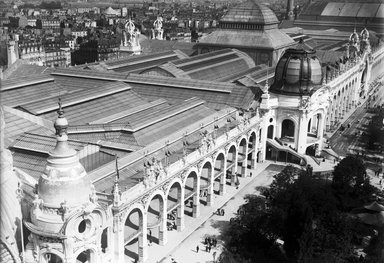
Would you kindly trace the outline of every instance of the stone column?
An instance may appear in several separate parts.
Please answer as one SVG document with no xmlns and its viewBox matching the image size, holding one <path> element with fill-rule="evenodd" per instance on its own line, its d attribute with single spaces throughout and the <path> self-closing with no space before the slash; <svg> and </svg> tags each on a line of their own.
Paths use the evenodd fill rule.
<svg viewBox="0 0 384 263">
<path fill-rule="evenodd" d="M 255 161 L 256 157 L 255 152 L 256 154 L 255 150 L 257 149 L 252 148 L 253 151 L 252 152 L 247 154 L 247 164 L 248 166 L 248 161 L 250 161 L 250 171 L 251 169 L 250 173 L 251 172 L 255 169 L 255 167 L 256 162 Z M 248 159 L 249 157 L 250 159 L 250 160 Z"/>
<path fill-rule="evenodd" d="M 141 263 L 145 261 L 148 257 L 148 253 L 147 228 L 147 212 L 143 212 L 142 224 L 140 227 L 141 233 L 138 237 L 138 247 L 139 245 L 138 252 L 139 262 Z M 125 254 L 123 250 L 123 255 L 122 253 L 123 259 Z"/>
<path fill-rule="evenodd" d="M 259 141 L 257 137 L 258 135 L 257 131 L 256 133 L 254 147 L 254 166 L 253 166 L 254 168 L 252 169 L 257 169 L 258 164 L 257 163 L 259 144 Z M 264 160 L 259 159 L 258 161 L 261 162 Z"/>
<path fill-rule="evenodd" d="M 180 192 L 179 193 L 178 199 L 180 200 L 180 205 L 177 209 L 177 220 L 176 218 L 177 231 L 181 231 L 185 228 L 184 219 L 185 218 L 184 213 L 184 199 L 185 191 L 183 187 L 182 187 Z"/>
<path fill-rule="evenodd" d="M 74 257 L 73 250 L 73 243 L 74 241 L 72 237 L 69 237 L 63 240 L 64 246 L 64 253 L 63 253 L 65 256 L 65 262 L 70 263 L 75 263 L 76 261 Z"/>
<path fill-rule="evenodd" d="M 165 245 L 167 242 L 167 199 L 165 199 L 163 203 L 160 203 L 160 216 L 161 220 L 159 232 L 159 241 L 160 245 Z"/>
<path fill-rule="evenodd" d="M 298 135 L 295 139 L 297 143 L 296 142 L 296 146 L 298 153 L 303 154 L 305 154 L 307 142 L 307 124 L 308 120 L 306 114 L 301 112 L 299 122 Z M 296 126 L 295 129 L 297 129 Z"/>
<path fill-rule="evenodd" d="M 245 151 L 245 158 L 242 164 L 242 166 L 241 173 L 242 177 L 246 177 L 247 176 L 248 166 L 248 143 L 246 140 Z"/>
<path fill-rule="evenodd" d="M 323 141 L 324 129 L 325 117 L 325 113 L 320 114 L 321 118 L 319 122 L 318 133 L 319 137 L 318 137 L 320 142 L 319 143 L 318 149 L 318 153 L 317 153 L 319 156 L 323 148 Z"/>
<path fill-rule="evenodd" d="M 124 235 L 124 226 L 125 222 L 122 222 L 121 218 L 117 213 L 113 218 L 113 240 L 114 258 L 114 262 L 119 263 L 124 263 L 124 253 L 125 247 L 124 249 L 125 244 Z"/>
<path fill-rule="evenodd" d="M 193 197 L 193 217 L 195 218 L 199 217 L 200 213 L 200 194 L 200 177 L 198 174 L 197 179 L 196 181 L 195 179 L 195 183 L 198 184 L 194 186 L 194 189 L 196 189 L 196 192 L 194 196 Z"/>
<path fill-rule="evenodd" d="M 226 192 L 226 177 L 227 167 L 226 169 L 227 165 L 227 159 L 224 155 L 223 163 L 224 162 L 222 173 L 222 175 L 220 177 L 220 184 L 219 195 L 223 196 Z"/>
<path fill-rule="evenodd" d="M 231 186 L 235 186 L 235 174 L 237 173 L 238 165 L 238 149 L 236 149 L 235 159 L 234 161 L 234 165 L 231 170 L 235 172 L 232 172 L 231 182 Z"/>
</svg>

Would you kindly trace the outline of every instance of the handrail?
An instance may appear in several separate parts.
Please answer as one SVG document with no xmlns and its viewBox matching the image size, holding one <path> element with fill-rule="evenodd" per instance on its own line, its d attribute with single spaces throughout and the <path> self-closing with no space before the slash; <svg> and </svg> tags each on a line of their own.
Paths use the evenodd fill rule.
<svg viewBox="0 0 384 263">
<path fill-rule="evenodd" d="M 299 158 L 305 162 L 306 165 L 307 163 L 307 158 L 303 155 L 300 154 L 291 148 L 283 145 L 280 145 L 277 141 L 276 143 L 273 139 L 267 138 L 267 143 L 268 143 L 272 146 L 278 149 L 279 150 L 281 150 L 289 152 L 293 155 Z"/>
</svg>

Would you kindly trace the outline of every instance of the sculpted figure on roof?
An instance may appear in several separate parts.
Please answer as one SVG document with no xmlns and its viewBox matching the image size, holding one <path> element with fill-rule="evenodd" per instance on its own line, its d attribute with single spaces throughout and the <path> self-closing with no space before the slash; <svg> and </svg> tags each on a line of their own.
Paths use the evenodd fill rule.
<svg viewBox="0 0 384 263">
<path fill-rule="evenodd" d="M 163 18 L 159 17 L 154 21 L 153 25 L 152 34 L 152 39 L 156 39 L 161 40 L 163 39 L 163 32 L 162 23 L 162 19 Z"/>
<path fill-rule="evenodd" d="M 161 30 L 162 28 L 162 19 L 163 18 L 159 17 L 154 21 L 153 25 L 155 30 Z"/>
<path fill-rule="evenodd" d="M 133 35 L 136 29 L 134 24 L 130 18 L 125 25 L 126 32 L 132 35 L 132 33 Z"/>
<path fill-rule="evenodd" d="M 146 188 L 153 186 L 157 183 L 161 181 L 166 177 L 166 173 L 160 160 L 158 160 L 154 157 L 153 156 L 152 161 L 153 162 L 148 162 L 144 164 L 145 168 L 145 171 L 144 178 L 143 182 Z"/>
</svg>

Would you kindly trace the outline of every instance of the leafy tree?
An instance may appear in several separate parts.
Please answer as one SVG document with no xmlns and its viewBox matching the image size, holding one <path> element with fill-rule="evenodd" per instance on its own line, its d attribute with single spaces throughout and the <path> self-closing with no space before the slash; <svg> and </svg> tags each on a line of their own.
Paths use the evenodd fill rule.
<svg viewBox="0 0 384 263">
<path fill-rule="evenodd" d="M 378 230 L 378 234 L 372 238 L 372 239 L 369 245 L 365 250 L 367 254 L 366 262 L 371 263 L 380 262 L 384 262 L 384 251 L 384 226 L 381 226 Z"/>
<path fill-rule="evenodd" d="M 244 262 L 297 262 L 304 263 L 341 262 L 355 262 L 357 258 L 354 252 L 354 236 L 356 232 L 355 221 L 338 210 L 338 200 L 335 195 L 333 186 L 325 180 L 321 180 L 308 176 L 306 172 L 288 165 L 282 172 L 274 176 L 274 180 L 270 188 L 263 192 L 266 198 L 254 195 L 246 196 L 246 202 L 240 209 L 241 213 L 231 220 L 230 226 L 225 234 L 230 239 L 225 243 L 226 249 L 219 259 L 219 263 Z M 349 184 L 352 189 L 363 179 L 359 177 L 352 180 Z M 277 243 L 278 238 L 283 240 L 284 244 L 281 248 Z"/>
<path fill-rule="evenodd" d="M 332 184 L 335 190 L 339 193 L 343 195 L 365 191 L 364 188 L 369 187 L 369 178 L 366 172 L 366 168 L 362 159 L 352 156 L 347 156 L 346 158 L 342 159 L 340 163 L 335 167 L 333 174 L 333 180 Z"/>
<path fill-rule="evenodd" d="M 227 251 L 220 258 L 220 262 L 248 262 L 246 261 L 254 262 L 257 260 L 261 262 L 282 262 L 284 258 L 275 241 L 278 236 L 276 234 L 276 229 L 273 224 L 275 223 L 278 215 L 271 213 L 267 210 L 265 210 L 265 199 L 259 196 L 250 195 L 246 197 L 247 202 L 240 208 L 238 216 L 232 219 L 228 230 L 226 234 L 231 239 L 226 243 Z"/>
<path fill-rule="evenodd" d="M 313 241 L 312 227 L 313 215 L 312 209 L 304 193 L 301 190 L 292 192 L 289 208 L 288 206 L 287 211 L 287 215 L 284 224 L 283 238 L 284 242 L 284 247 L 287 254 L 290 258 L 306 258 L 308 254 L 312 254 L 311 250 Z"/>
</svg>

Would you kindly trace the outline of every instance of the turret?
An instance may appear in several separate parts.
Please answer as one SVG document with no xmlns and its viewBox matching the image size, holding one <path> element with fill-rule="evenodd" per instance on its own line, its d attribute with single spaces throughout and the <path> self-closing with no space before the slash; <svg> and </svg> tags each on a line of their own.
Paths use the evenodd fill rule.
<svg viewBox="0 0 384 263">
<path fill-rule="evenodd" d="M 26 220 L 25 225 L 31 233 L 28 238 L 29 242 L 26 247 L 25 263 L 50 262 L 61 262 L 66 263 L 83 261 L 84 257 L 89 262 L 106 262 L 102 259 L 108 251 L 99 249 L 92 250 L 88 248 L 100 242 L 100 237 L 107 224 L 107 213 L 99 206 L 95 188 L 84 168 L 80 163 L 77 153 L 69 144 L 67 135 L 68 123 L 59 99 L 58 117 L 54 124 L 56 132 L 56 146 L 49 154 L 45 171 L 40 177 L 35 192 L 31 213 L 31 221 Z"/>
<path fill-rule="evenodd" d="M 59 231 L 62 226 L 62 220 L 61 216 L 46 212 L 50 210 L 61 209 L 64 205 L 69 209 L 74 209 L 77 207 L 81 207 L 89 203 L 92 192 L 91 181 L 84 168 L 79 161 L 77 153 L 68 143 L 68 134 L 67 136 L 68 121 L 64 116 L 64 112 L 62 108 L 61 101 L 59 101 L 58 117 L 54 124 L 56 132 L 56 146 L 49 154 L 46 167 L 44 172 L 39 178 L 35 200 L 35 206 L 32 212 L 32 223 L 37 226 L 54 232 Z"/>
</svg>

